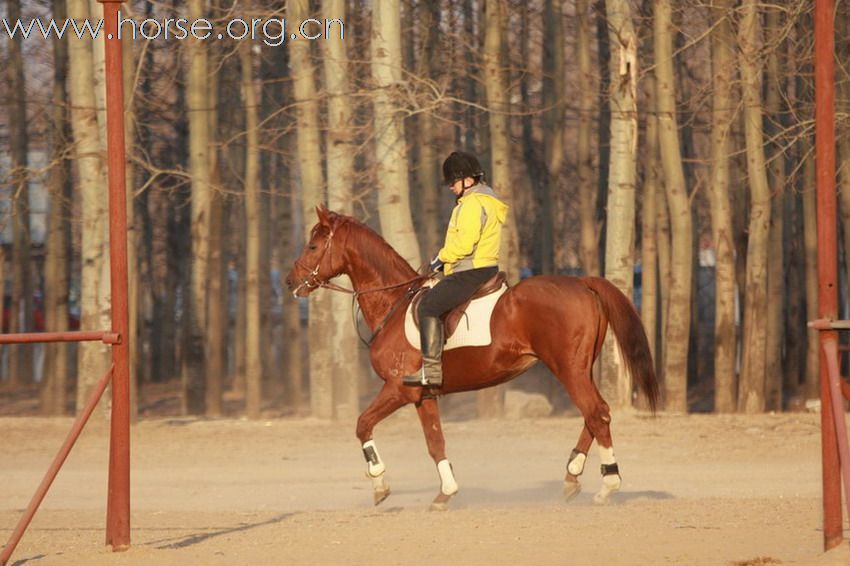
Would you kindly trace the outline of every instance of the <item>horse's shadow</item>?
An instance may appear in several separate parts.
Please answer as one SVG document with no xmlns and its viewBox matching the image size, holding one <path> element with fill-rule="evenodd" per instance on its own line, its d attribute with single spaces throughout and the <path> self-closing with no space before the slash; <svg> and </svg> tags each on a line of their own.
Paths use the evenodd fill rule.
<svg viewBox="0 0 850 566">
<path fill-rule="evenodd" d="M 165 538 L 144 543 L 144 546 L 151 546 L 159 550 L 180 549 L 195 545 L 217 537 L 234 533 L 246 531 L 260 527 L 279 523 L 298 514 L 297 512 L 291 512 L 289 513 L 284 513 L 268 519 L 251 523 L 247 522 L 243 522 L 236 526 L 226 527 L 216 530 L 212 530 L 185 536 Z"/>
<path fill-rule="evenodd" d="M 533 486 L 510 489 L 496 489 L 476 487 L 465 487 L 451 505 L 454 508 L 488 506 L 540 504 L 556 504 L 563 501 L 563 481 L 552 480 L 540 482 Z M 674 495 L 668 492 L 651 490 L 635 491 L 624 490 L 611 495 L 608 505 L 622 505 L 634 501 L 657 500 L 666 500 L 673 499 Z M 591 488 L 586 485 L 583 491 L 566 504 L 573 506 L 598 506 L 593 501 L 596 487 Z"/>
</svg>

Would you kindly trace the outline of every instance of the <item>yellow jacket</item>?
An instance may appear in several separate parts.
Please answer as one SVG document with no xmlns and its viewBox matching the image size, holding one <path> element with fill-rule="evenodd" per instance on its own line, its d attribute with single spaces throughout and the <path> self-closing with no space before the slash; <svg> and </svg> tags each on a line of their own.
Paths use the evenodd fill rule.
<svg viewBox="0 0 850 566">
<path fill-rule="evenodd" d="M 500 248 L 501 229 L 507 218 L 508 206 L 497 198 L 490 186 L 478 184 L 468 190 L 458 201 L 453 211 L 446 235 L 445 244 L 438 254 L 439 259 L 445 263 L 444 271 L 446 275 L 456 272 L 477 268 L 498 265 Z"/>
</svg>

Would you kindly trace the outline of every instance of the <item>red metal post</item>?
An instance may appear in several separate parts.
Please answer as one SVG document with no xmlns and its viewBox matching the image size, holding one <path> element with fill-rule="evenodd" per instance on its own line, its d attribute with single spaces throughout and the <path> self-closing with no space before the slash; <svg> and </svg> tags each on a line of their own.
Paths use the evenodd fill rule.
<svg viewBox="0 0 850 566">
<path fill-rule="evenodd" d="M 834 0 L 815 0 L 815 62 L 816 175 L 817 185 L 819 305 L 819 318 L 831 321 L 837 319 L 837 247 L 835 169 L 834 92 Z M 821 348 L 821 365 L 820 370 L 824 532 L 824 546 L 827 550 L 840 544 L 842 540 L 841 488 L 839 474 L 839 459 L 828 372 L 829 364 Z M 820 334 L 821 344 L 837 343 L 837 331 L 824 329 Z"/>
<path fill-rule="evenodd" d="M 122 44 L 118 37 L 118 14 L 121 5 L 119 1 L 99 0 L 103 5 L 105 53 L 108 179 L 109 189 L 109 223 L 112 331 L 120 335 L 123 339 L 112 347 L 113 365 L 112 402 L 106 535 L 106 543 L 114 550 L 126 550 L 130 544 L 130 444 L 129 431 L 130 415 L 129 398 L 130 394 L 127 240 L 123 82 Z"/>
<path fill-rule="evenodd" d="M 73 447 L 81 432 L 98 403 L 112 376 L 112 368 L 110 368 L 97 384 L 91 394 L 85 406 L 80 414 L 76 419 L 67 437 L 41 482 L 37 490 L 0 555 L 0 566 L 5 566 L 21 539 L 58 472 Z"/>
<path fill-rule="evenodd" d="M 822 340 L 822 348 L 828 371 L 830 393 L 841 472 L 841 477 L 843 484 L 846 509 L 850 515 L 850 446 L 848 446 L 848 438 L 843 396 L 841 390 L 842 379 L 840 375 L 838 345 L 837 340 Z"/>
</svg>

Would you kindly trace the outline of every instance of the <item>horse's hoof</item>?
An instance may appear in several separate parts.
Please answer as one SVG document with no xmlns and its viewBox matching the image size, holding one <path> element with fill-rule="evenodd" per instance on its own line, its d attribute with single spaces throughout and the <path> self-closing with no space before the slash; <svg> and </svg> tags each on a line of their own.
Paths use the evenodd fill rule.
<svg viewBox="0 0 850 566">
<path fill-rule="evenodd" d="M 581 484 L 576 480 L 566 480 L 564 484 L 563 495 L 566 503 L 575 498 L 581 491 Z"/>
<path fill-rule="evenodd" d="M 595 504 L 602 505 L 607 505 L 610 501 L 610 496 L 620 490 L 619 488 L 615 489 L 610 489 L 603 487 L 604 488 L 595 494 L 593 500 Z"/>
<path fill-rule="evenodd" d="M 599 492 L 594 497 L 594 502 L 597 504 L 603 505 L 608 503 L 612 494 L 617 492 L 620 490 L 621 482 L 621 477 L 617 474 L 604 475 L 602 479 L 602 486 Z"/>
<path fill-rule="evenodd" d="M 432 502 L 430 506 L 430 511 L 446 511 L 448 508 L 448 504 L 454 495 L 446 495 L 441 492 L 435 498 Z"/>
<path fill-rule="evenodd" d="M 390 494 L 392 492 L 388 486 L 386 488 L 374 491 L 374 505 L 376 506 L 383 502 Z"/>
</svg>

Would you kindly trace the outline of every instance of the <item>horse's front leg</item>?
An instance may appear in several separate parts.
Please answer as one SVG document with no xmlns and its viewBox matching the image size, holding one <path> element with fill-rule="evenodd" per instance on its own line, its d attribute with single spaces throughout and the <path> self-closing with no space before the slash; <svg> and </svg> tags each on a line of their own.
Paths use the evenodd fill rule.
<svg viewBox="0 0 850 566">
<path fill-rule="evenodd" d="M 400 385 L 397 382 L 393 384 L 386 382 L 378 394 L 369 406 L 358 418 L 356 433 L 360 441 L 367 464 L 367 474 L 373 483 L 374 497 L 374 504 L 378 505 L 390 495 L 390 489 L 384 477 L 386 467 L 378 452 L 372 436 L 376 424 L 409 402 L 399 389 Z"/>
<path fill-rule="evenodd" d="M 431 510 L 445 510 L 451 498 L 458 492 L 458 488 L 451 465 L 445 455 L 445 442 L 440 420 L 437 399 L 433 397 L 424 397 L 417 406 L 417 411 L 424 433 L 429 453 L 436 464 L 441 483 L 440 491 L 431 504 Z"/>
</svg>

